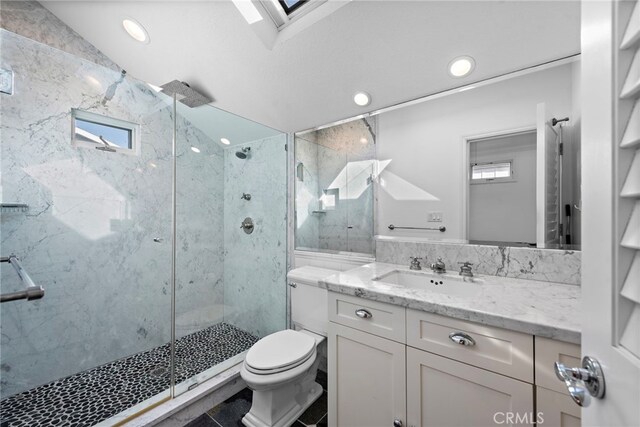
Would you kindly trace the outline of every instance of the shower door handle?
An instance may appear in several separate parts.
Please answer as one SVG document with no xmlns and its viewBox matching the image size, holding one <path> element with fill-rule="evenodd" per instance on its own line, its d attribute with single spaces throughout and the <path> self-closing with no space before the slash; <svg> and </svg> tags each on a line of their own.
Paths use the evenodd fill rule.
<svg viewBox="0 0 640 427">
<path fill-rule="evenodd" d="M 1 257 L 0 262 L 2 263 L 6 262 L 11 264 L 14 268 L 19 277 L 25 286 L 25 290 L 3 294 L 0 294 L 0 303 L 23 299 L 30 300 L 40 299 L 44 296 L 45 290 L 40 286 L 36 285 L 22 266 L 19 258 L 13 254 L 8 257 Z"/>
</svg>

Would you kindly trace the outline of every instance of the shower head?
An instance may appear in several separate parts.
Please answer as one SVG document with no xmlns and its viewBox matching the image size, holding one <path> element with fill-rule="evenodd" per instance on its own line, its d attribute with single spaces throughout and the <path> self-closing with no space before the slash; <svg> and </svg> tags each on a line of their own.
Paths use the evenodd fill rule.
<svg viewBox="0 0 640 427">
<path fill-rule="evenodd" d="M 566 118 L 560 119 L 552 118 L 551 122 L 552 124 L 552 126 L 556 126 L 558 123 L 563 122 L 569 121 L 569 117 L 564 117 Z"/>
<path fill-rule="evenodd" d="M 163 92 L 170 96 L 176 95 L 176 99 L 180 102 L 189 107 L 192 108 L 207 104 L 213 101 L 213 100 L 193 89 L 186 83 L 176 80 L 174 80 L 161 86 Z"/>
<path fill-rule="evenodd" d="M 250 156 L 250 152 L 251 148 L 249 147 L 242 147 L 241 150 L 237 151 L 236 151 L 235 155 L 240 159 L 248 159 Z"/>
</svg>

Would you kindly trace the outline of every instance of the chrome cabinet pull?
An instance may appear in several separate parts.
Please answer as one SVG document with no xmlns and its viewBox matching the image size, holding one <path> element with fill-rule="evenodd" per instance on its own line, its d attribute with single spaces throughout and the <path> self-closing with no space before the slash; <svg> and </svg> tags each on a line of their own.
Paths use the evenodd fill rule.
<svg viewBox="0 0 640 427">
<path fill-rule="evenodd" d="M 401 427 L 403 426 L 403 422 L 401 420 L 397 419 L 396 418 L 393 422 L 393 427 Z"/>
<path fill-rule="evenodd" d="M 590 406 L 591 396 L 599 399 L 603 398 L 605 393 L 605 382 L 603 372 L 601 366 L 597 360 L 586 355 L 582 360 L 582 368 L 567 368 L 564 364 L 557 362 L 554 363 L 554 368 L 557 378 L 564 382 L 571 397 L 575 403 L 582 407 Z"/>
<path fill-rule="evenodd" d="M 460 345 L 469 346 L 474 346 L 476 343 L 474 339 L 469 335 L 465 333 L 461 332 L 453 332 L 449 335 L 449 339 L 453 341 L 455 343 Z"/>
<path fill-rule="evenodd" d="M 371 318 L 372 316 L 371 312 L 365 309 L 357 309 L 355 312 L 356 315 L 361 318 L 366 319 Z"/>
</svg>

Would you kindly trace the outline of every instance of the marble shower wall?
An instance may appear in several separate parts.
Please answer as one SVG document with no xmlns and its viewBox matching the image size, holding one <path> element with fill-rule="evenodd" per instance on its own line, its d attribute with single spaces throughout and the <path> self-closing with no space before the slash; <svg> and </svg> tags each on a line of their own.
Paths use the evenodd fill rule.
<svg viewBox="0 0 640 427">
<path fill-rule="evenodd" d="M 577 251 L 527 248 L 492 246 L 421 241 L 408 239 L 404 240 L 395 238 L 377 237 L 376 260 L 380 262 L 404 265 L 409 266 L 409 256 L 422 257 L 423 267 L 431 264 L 441 257 L 449 270 L 458 271 L 459 267 L 458 263 L 468 261 L 473 263 L 473 271 L 482 274 L 561 283 L 579 285 L 581 280 L 581 253 Z"/>
<path fill-rule="evenodd" d="M 2 202 L 28 203 L 27 213 L 2 213 L 0 232 L 3 254 L 16 253 L 35 282 L 47 289 L 44 299 L 34 302 L 21 301 L 3 304 L 1 312 L 2 377 L 0 394 L 2 398 L 64 376 L 167 343 L 170 337 L 171 163 L 172 109 L 163 95 L 158 95 L 144 84 L 115 71 L 0 29 L 3 67 L 15 72 L 15 95 L 1 95 L 2 141 L 1 148 Z M 183 119 L 178 117 L 178 294 L 178 334 L 186 334 L 216 322 L 222 317 L 223 242 L 222 197 L 223 150 Z M 70 108 L 77 108 L 141 124 L 141 155 L 110 153 L 71 145 Z M 3 293 L 20 288 L 14 271 L 3 263 L 1 281 Z M 202 148 L 199 156 L 187 148 L 192 144 Z M 155 236 L 164 240 L 155 244 Z"/>
<path fill-rule="evenodd" d="M 302 186 L 304 191 L 297 191 L 297 214 L 296 247 L 316 248 L 322 250 L 352 252 L 372 254 L 374 249 L 373 230 L 373 205 L 374 189 L 371 179 L 375 172 L 375 141 L 373 135 L 367 128 L 363 119 L 353 121 L 319 130 L 296 138 L 296 165 L 303 158 L 308 158 L 309 172 L 317 171 L 317 176 L 310 179 L 308 183 L 301 183 L 296 179 L 297 190 Z M 335 195 L 335 206 L 327 206 L 321 200 L 326 197 L 325 192 L 330 196 Z M 316 221 L 317 225 L 317 246 L 311 246 L 315 241 Z M 368 119 L 375 129 L 375 116 Z M 316 209 L 325 213 L 309 213 Z M 308 219 L 300 221 L 305 214 Z M 315 197 L 311 197 L 314 193 L 316 182 Z"/>
<path fill-rule="evenodd" d="M 295 137 L 295 175 L 294 179 L 295 185 L 296 208 L 295 212 L 296 216 L 296 232 L 295 236 L 297 248 L 306 248 L 310 249 L 319 248 L 319 222 L 322 214 L 318 213 L 320 209 L 320 201 L 318 177 L 318 152 L 319 148 L 317 144 L 300 137 Z M 298 176 L 300 168 L 302 169 L 302 179 Z"/>
<path fill-rule="evenodd" d="M 224 192 L 225 196 L 224 217 L 225 222 L 224 239 L 225 246 L 224 269 L 224 283 L 225 321 L 260 337 L 286 328 L 287 212 L 287 158 L 285 149 L 287 138 L 284 134 L 242 145 L 251 148 L 251 157 L 243 161 L 234 155 L 239 146 L 227 148 L 225 152 Z M 247 217 L 252 217 L 255 227 L 252 234 L 246 234 L 239 225 Z M 241 199 L 243 193 L 251 193 L 251 201 Z"/>
</svg>

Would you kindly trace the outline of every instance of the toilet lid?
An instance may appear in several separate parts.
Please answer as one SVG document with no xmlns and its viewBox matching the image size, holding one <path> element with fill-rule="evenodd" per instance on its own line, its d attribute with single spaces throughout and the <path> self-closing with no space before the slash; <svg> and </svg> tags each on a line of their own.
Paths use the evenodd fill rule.
<svg viewBox="0 0 640 427">
<path fill-rule="evenodd" d="M 287 367 L 292 368 L 307 360 L 315 350 L 315 339 L 310 336 L 303 333 L 291 330 L 284 330 L 269 335 L 261 339 L 255 344 L 251 348 L 246 355 L 245 362 L 253 370 L 266 371 L 282 370 Z"/>
</svg>

